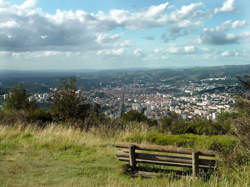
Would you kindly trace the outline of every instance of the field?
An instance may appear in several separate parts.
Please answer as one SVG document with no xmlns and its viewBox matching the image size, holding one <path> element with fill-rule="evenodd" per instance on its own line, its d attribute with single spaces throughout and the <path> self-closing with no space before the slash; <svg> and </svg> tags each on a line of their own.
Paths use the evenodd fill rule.
<svg viewBox="0 0 250 187">
<path fill-rule="evenodd" d="M 136 133 L 124 132 L 111 137 L 100 134 L 94 131 L 86 133 L 75 129 L 51 125 L 42 130 L 34 127 L 23 127 L 19 125 L 14 127 L 4 126 L 0 126 L 0 186 L 29 186 L 121 186 L 186 186 L 224 186 L 237 186 L 241 187 L 250 185 L 250 166 L 246 166 L 238 167 L 235 171 L 229 170 L 223 167 L 208 180 L 206 182 L 203 178 L 195 179 L 189 176 L 179 179 L 175 179 L 171 176 L 167 177 L 159 177 L 148 179 L 140 177 L 136 178 L 132 178 L 124 173 L 122 167 L 122 163 L 117 160 L 115 156 L 116 148 L 112 145 L 116 142 L 124 140 L 130 140 L 134 137 Z M 147 142 L 151 139 L 145 139 L 141 138 L 140 142 Z"/>
</svg>

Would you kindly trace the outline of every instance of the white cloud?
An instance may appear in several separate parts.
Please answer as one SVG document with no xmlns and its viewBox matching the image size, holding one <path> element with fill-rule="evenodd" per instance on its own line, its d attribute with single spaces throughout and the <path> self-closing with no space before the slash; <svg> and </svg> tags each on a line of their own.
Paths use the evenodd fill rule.
<svg viewBox="0 0 250 187">
<path fill-rule="evenodd" d="M 214 13 L 217 14 L 221 12 L 230 12 L 234 10 L 235 10 L 234 4 L 234 0 L 227 0 L 222 4 L 224 5 L 220 8 L 216 8 L 214 9 Z"/>
<path fill-rule="evenodd" d="M 195 28 L 202 26 L 205 18 L 209 17 L 209 13 L 205 11 L 198 9 L 204 4 L 201 2 L 197 3 L 192 3 L 188 5 L 183 6 L 179 9 L 174 11 L 168 16 L 169 28 L 166 33 L 163 33 L 161 37 L 163 41 L 167 42 L 171 40 L 175 40 L 180 37 L 183 36 L 187 35 L 193 32 L 194 32 Z"/>
<path fill-rule="evenodd" d="M 221 56 L 225 57 L 230 56 L 230 54 L 228 50 L 223 52 L 222 51 Z"/>
<path fill-rule="evenodd" d="M 221 26 L 218 26 L 214 29 L 209 29 L 213 31 L 213 30 L 218 31 L 227 31 L 233 29 L 237 29 L 242 27 L 246 25 L 246 20 L 241 20 L 243 21 L 239 20 L 234 21 L 230 20 L 226 20 L 228 21 L 223 22 Z"/>
<path fill-rule="evenodd" d="M 48 35 L 41 35 L 41 39 L 47 39 L 48 37 Z"/>
<path fill-rule="evenodd" d="M 147 11 L 145 11 L 145 17 L 147 17 L 151 18 L 159 15 L 163 13 L 164 13 L 164 12 L 166 9 L 169 3 L 167 2 L 162 4 L 161 4 L 158 6 L 153 6 L 149 7 Z"/>
<path fill-rule="evenodd" d="M 177 20 L 177 21 L 181 19 L 185 19 L 190 16 L 195 16 L 196 13 L 198 13 L 194 11 L 199 7 L 203 5 L 203 3 L 201 2 L 198 3 L 191 3 L 191 4 L 186 6 L 182 6 L 180 10 L 175 10 L 177 11 L 172 12 L 171 16 L 172 20 Z"/>
<path fill-rule="evenodd" d="M 9 20 L 9 21 L 2 23 L 0 23 L 0 28 L 2 29 L 6 28 L 4 29 L 19 27 L 19 25 L 16 21 L 12 20 Z"/>
<path fill-rule="evenodd" d="M 7 7 L 1 8 L 0 15 L 0 50 L 4 50 L 16 52 L 45 50 L 49 51 L 53 50 L 64 51 L 84 51 L 95 50 L 110 49 L 122 38 L 119 35 L 109 34 L 109 32 L 119 27 L 129 29 L 141 29 L 158 27 L 162 27 L 169 24 L 181 30 L 185 33 L 189 33 L 184 30 L 194 26 L 199 26 L 198 21 L 191 21 L 197 18 L 197 12 L 195 11 L 202 3 L 191 4 L 183 7 L 179 10 L 174 10 L 172 14 L 168 15 L 166 12 L 168 6 L 168 2 L 158 5 L 149 7 L 136 12 L 132 12 L 125 10 L 112 10 L 107 14 L 100 11 L 95 14 L 86 12 L 81 10 L 74 11 L 65 11 L 57 10 L 55 14 L 46 13 L 39 9 L 35 8 L 37 0 L 27 0 L 19 6 L 9 4 Z M 127 40 L 126 42 L 120 43 L 121 48 L 131 45 Z M 1 0 L 1 4 L 5 4 L 5 2 Z M 175 38 L 181 36 L 181 34 L 175 36 Z"/>
<path fill-rule="evenodd" d="M 113 55 L 118 55 L 118 56 L 124 53 L 124 48 L 121 48 L 117 49 L 113 49 L 112 52 Z"/>
<path fill-rule="evenodd" d="M 133 45 L 131 40 L 125 40 L 123 41 L 119 44 L 121 47 L 131 47 Z"/>
<path fill-rule="evenodd" d="M 98 56 L 105 55 L 119 56 L 123 54 L 125 50 L 123 49 L 125 48 L 120 48 L 116 49 L 106 49 L 97 51 L 97 53 L 96 53 Z"/>
<path fill-rule="evenodd" d="M 191 46 L 185 46 L 184 49 L 185 52 L 190 53 L 195 51 L 195 46 L 189 45 Z"/>
<path fill-rule="evenodd" d="M 234 28 L 234 29 L 242 27 L 246 25 L 246 20 L 241 20 L 243 21 L 237 20 L 232 23 L 232 28 Z"/>
<path fill-rule="evenodd" d="M 154 51 L 154 53 L 159 53 L 163 50 L 159 48 L 155 48 Z"/>
<path fill-rule="evenodd" d="M 121 36 L 117 34 L 112 35 L 108 34 L 100 33 L 98 34 L 97 35 L 96 42 L 100 44 L 114 42 L 120 39 L 121 37 Z"/>
<path fill-rule="evenodd" d="M 221 54 L 222 57 L 237 57 L 244 56 L 244 51 L 232 50 L 231 51 L 227 50 L 225 52 L 224 50 Z"/>
<path fill-rule="evenodd" d="M 141 49 L 135 49 L 134 51 L 134 55 L 137 56 L 142 56 L 143 54 Z"/>
<path fill-rule="evenodd" d="M 5 0 L 0 0 L 0 6 L 8 6 L 9 4 L 10 3 L 3 1 Z"/>
<path fill-rule="evenodd" d="M 205 52 L 209 52 L 211 50 L 208 48 L 201 48 L 201 50 Z"/>
<path fill-rule="evenodd" d="M 37 0 L 27 0 L 21 5 L 20 6 L 21 9 L 25 9 L 34 8 L 36 6 Z"/>
<path fill-rule="evenodd" d="M 170 53 L 171 53 L 175 54 L 179 52 L 179 48 L 175 46 L 171 46 L 166 50 Z"/>
<path fill-rule="evenodd" d="M 249 32 L 234 33 L 232 34 L 226 32 L 233 29 L 237 29 L 242 27 L 246 25 L 246 20 L 241 20 L 243 21 L 238 20 L 234 21 L 230 20 L 227 20 L 220 25 L 215 28 L 204 28 L 203 31 L 198 40 L 201 43 L 206 44 L 219 45 L 236 44 L 241 43 L 247 41 L 250 37 Z"/>
</svg>

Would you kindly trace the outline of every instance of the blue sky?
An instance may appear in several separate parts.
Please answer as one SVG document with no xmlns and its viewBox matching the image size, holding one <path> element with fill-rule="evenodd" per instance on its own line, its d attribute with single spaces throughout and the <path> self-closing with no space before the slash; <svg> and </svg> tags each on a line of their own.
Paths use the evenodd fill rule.
<svg viewBox="0 0 250 187">
<path fill-rule="evenodd" d="M 188 0 L 165 1 L 161 0 L 107 0 L 103 1 L 89 0 L 25 0 L 0 0 L 0 69 L 41 70 L 102 69 L 141 68 L 155 68 L 228 65 L 245 64 L 250 64 L 250 11 L 246 9 L 250 6 L 250 0 L 212 0 L 208 1 Z"/>
</svg>

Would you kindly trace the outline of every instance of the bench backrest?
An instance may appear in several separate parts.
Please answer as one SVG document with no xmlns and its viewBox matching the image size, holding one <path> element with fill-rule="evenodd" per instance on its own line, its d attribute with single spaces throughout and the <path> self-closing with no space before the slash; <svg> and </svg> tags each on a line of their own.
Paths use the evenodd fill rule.
<svg viewBox="0 0 250 187">
<path fill-rule="evenodd" d="M 215 161 L 216 154 L 214 151 L 208 150 L 200 150 L 202 149 L 197 150 L 189 148 L 185 148 L 170 146 L 145 145 L 140 144 L 122 143 L 116 143 L 115 147 L 125 149 L 122 151 L 117 151 L 116 155 L 120 161 L 129 162 L 130 167 L 135 170 L 136 168 L 136 164 L 139 163 L 147 164 L 162 165 L 180 167 L 187 167 L 192 169 L 193 176 L 197 176 L 200 168 L 207 168 L 214 169 L 216 165 L 216 159 Z"/>
</svg>

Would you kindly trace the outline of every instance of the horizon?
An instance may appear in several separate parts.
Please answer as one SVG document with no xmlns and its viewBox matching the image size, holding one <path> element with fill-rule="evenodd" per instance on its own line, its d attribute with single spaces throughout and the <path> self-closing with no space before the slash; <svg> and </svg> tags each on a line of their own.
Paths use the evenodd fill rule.
<svg viewBox="0 0 250 187">
<path fill-rule="evenodd" d="M 10 0 L 0 0 L 0 70 L 27 71 L 100 71 L 135 69 L 174 69 L 231 65 L 250 65 L 250 27 L 249 23 L 250 13 L 247 9 L 250 3 L 243 0 L 221 0 L 217 1 L 213 0 L 208 2 L 195 0 L 187 1 L 180 0 L 175 2 L 163 0 L 126 2 L 121 0 L 109 0 L 102 2 L 95 0 L 82 2 L 78 0 L 68 1 L 28 0 L 24 1 Z"/>
<path fill-rule="evenodd" d="M 111 71 L 117 72 L 122 71 L 120 72 L 133 71 L 144 71 L 171 70 L 180 70 L 191 69 L 202 68 L 200 69 L 213 68 L 229 67 L 238 66 L 250 66 L 250 64 L 242 64 L 238 65 L 221 65 L 215 66 L 217 65 L 211 66 L 179 66 L 161 67 L 156 67 L 148 68 L 146 67 L 130 68 L 104 69 L 70 69 L 66 70 L 62 69 L 29 69 L 25 70 L 21 69 L 0 69 L 0 72 L 39 72 L 44 73 L 42 72 L 61 73 L 74 73 L 72 72 L 81 73 L 86 73 L 91 72 L 89 73 L 102 72 L 113 72 Z"/>
</svg>

